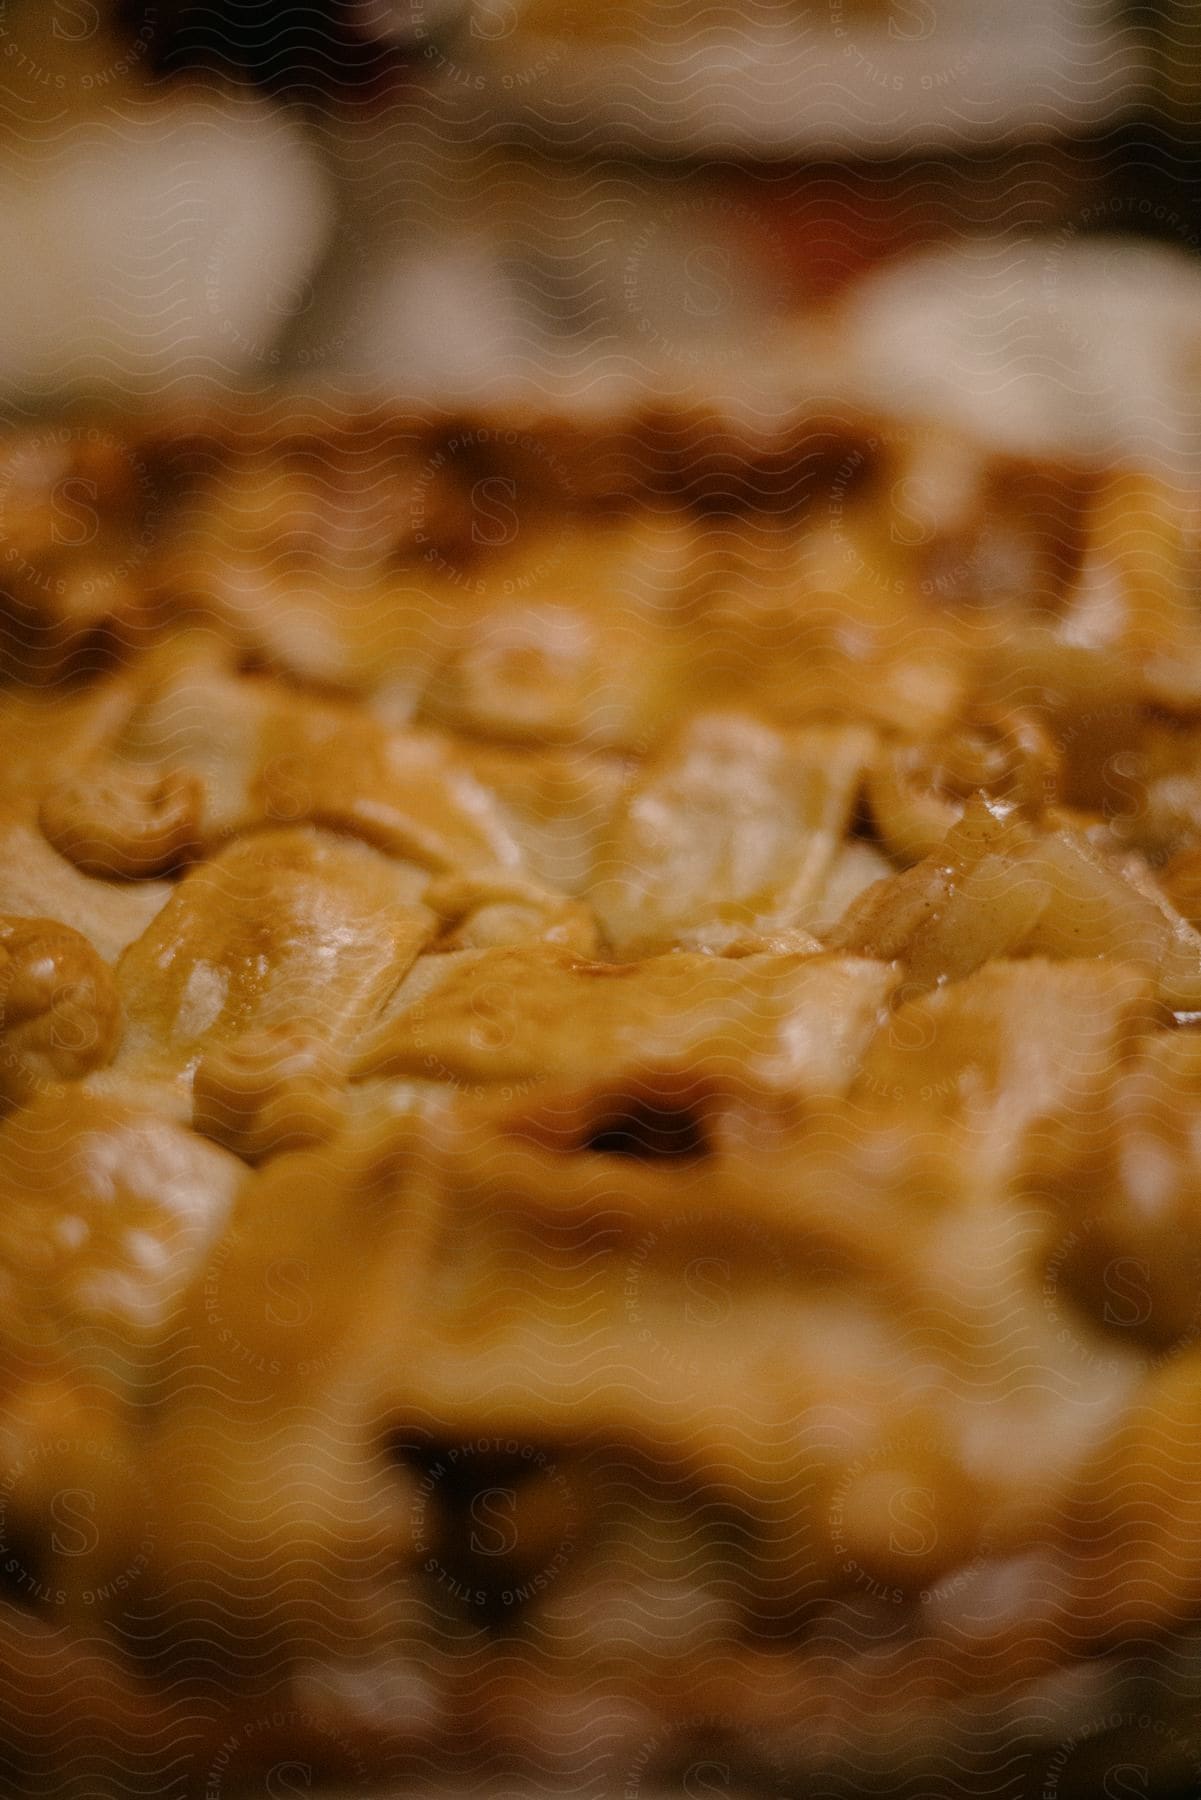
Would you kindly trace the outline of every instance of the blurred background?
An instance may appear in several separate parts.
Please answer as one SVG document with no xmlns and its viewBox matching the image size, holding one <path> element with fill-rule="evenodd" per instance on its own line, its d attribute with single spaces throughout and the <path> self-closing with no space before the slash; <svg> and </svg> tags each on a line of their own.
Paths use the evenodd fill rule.
<svg viewBox="0 0 1201 1800">
<path fill-rule="evenodd" d="M 1201 6 L 1110 0 L 491 0 L 0 0 L 0 404 L 20 414 L 86 396 L 172 400 L 199 392 L 292 388 L 416 397 L 535 390 L 598 397 L 625 380 L 833 383 L 877 403 L 955 419 L 1002 443 L 1055 450 L 1113 444 L 1201 466 L 1201 167 L 1198 162 Z"/>
</svg>

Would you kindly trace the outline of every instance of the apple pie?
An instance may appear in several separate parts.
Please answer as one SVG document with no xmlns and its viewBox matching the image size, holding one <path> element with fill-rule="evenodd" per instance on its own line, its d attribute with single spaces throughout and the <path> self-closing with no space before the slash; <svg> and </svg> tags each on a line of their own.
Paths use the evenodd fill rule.
<svg viewBox="0 0 1201 1800">
<path fill-rule="evenodd" d="M 1201 522 L 1197 489 L 1140 466 L 1002 455 L 935 429 L 810 399 L 760 414 L 648 395 L 605 417 L 552 407 L 415 415 L 288 404 L 170 420 L 84 417 L 11 428 L 0 449 L 0 1366 L 0 1764 L 12 1795 L 420 1794 L 438 1786 L 635 1800 L 675 1790 L 780 1796 L 1195 1792 L 1201 1764 Z"/>
</svg>

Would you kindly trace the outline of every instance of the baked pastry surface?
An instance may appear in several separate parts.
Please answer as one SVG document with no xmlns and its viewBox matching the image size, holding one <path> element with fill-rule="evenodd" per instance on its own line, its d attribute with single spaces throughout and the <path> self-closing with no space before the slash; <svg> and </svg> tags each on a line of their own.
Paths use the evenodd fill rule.
<svg viewBox="0 0 1201 1800">
<path fill-rule="evenodd" d="M 1201 1590 L 1201 654 L 1197 495 L 1140 469 L 998 459 L 936 431 L 815 408 L 759 426 L 699 407 L 645 405 L 616 422 L 510 412 L 459 418 L 240 414 L 168 426 L 78 420 L 11 432 L 0 455 L 4 691 L 0 700 L 0 1579 L 0 1741 L 13 1793 L 375 1792 L 447 1780 L 648 1799 L 662 1785 L 789 1794 L 1090 1792 L 1131 1766 L 1168 1791 L 1196 1780 Z"/>
</svg>

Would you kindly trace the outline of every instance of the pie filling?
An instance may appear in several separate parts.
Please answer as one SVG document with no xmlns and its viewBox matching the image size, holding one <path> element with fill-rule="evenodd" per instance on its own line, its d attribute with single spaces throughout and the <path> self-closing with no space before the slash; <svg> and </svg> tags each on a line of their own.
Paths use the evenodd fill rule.
<svg viewBox="0 0 1201 1800">
<path fill-rule="evenodd" d="M 167 428 L 93 420 L 13 432 L 0 449 L 0 1371 L 0 1750 L 5 1792 L 200 1795 L 501 1781 L 625 1800 L 658 1792 L 1091 1794 L 1115 1767 L 1184 1791 L 1201 1767 L 1201 521 L 1196 494 L 1141 469 L 1006 461 L 928 432 L 834 414 L 763 428 L 667 406 L 592 428 L 556 418 L 216 420 Z"/>
</svg>

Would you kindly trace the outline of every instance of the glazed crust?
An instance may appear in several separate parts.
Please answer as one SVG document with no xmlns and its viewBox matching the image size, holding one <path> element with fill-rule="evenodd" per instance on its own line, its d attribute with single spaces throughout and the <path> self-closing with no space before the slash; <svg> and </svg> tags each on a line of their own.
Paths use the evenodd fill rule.
<svg viewBox="0 0 1201 1800">
<path fill-rule="evenodd" d="M 1 596 L 10 678 L 0 698 L 0 1360 L 4 1368 L 0 1718 L 17 1792 L 59 1772 L 116 1766 L 127 1791 L 230 1792 L 285 1760 L 359 1786 L 471 1766 L 627 1794 L 716 1759 L 754 1787 L 993 1776 L 1020 1755 L 1028 1792 L 1084 1790 L 1111 1736 L 1175 1780 L 1193 1755 L 1181 1697 L 1201 1604 L 1197 1017 L 1201 1017 L 1201 631 L 1196 623 L 1197 497 L 1138 470 L 1000 460 L 941 434 L 789 391 L 734 407 L 684 394 L 635 397 L 603 415 L 500 406 L 459 417 L 305 408 L 64 426 L 51 459 L 12 435 L 1 522 L 21 565 Z M 55 511 L 82 469 L 102 526 L 66 579 Z"/>
</svg>

